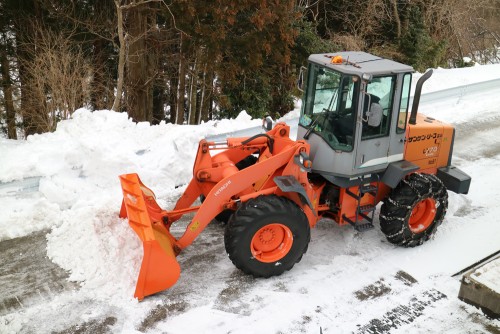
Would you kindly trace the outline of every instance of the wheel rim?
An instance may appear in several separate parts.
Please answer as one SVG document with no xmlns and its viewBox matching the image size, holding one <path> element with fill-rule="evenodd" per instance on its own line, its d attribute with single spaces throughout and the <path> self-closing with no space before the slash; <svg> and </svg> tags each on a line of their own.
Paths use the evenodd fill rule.
<svg viewBox="0 0 500 334">
<path fill-rule="evenodd" d="M 251 252 L 254 258 L 262 262 L 268 263 L 277 261 L 283 258 L 291 249 L 293 242 L 293 235 L 290 229 L 285 225 L 277 223 L 273 223 L 260 228 L 254 235 L 251 241 Z"/>
<path fill-rule="evenodd" d="M 436 215 L 436 201 L 431 198 L 427 198 L 417 203 L 413 209 L 409 219 L 409 226 L 410 230 L 414 233 L 420 233 L 426 230 L 432 223 Z"/>
</svg>

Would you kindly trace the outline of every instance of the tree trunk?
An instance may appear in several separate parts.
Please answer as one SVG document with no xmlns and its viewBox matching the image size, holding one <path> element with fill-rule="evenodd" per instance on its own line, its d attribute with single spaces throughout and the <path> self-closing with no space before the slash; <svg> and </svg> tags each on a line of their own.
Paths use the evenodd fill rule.
<svg viewBox="0 0 500 334">
<path fill-rule="evenodd" d="M 169 94 L 170 117 L 170 122 L 174 124 L 176 123 L 177 111 L 177 95 L 178 79 L 175 77 L 171 77 L 170 79 Z"/>
<path fill-rule="evenodd" d="M 205 81 L 206 79 L 206 73 L 204 70 L 202 81 L 200 86 L 199 101 L 199 106 L 198 111 L 196 116 L 196 120 L 197 124 L 201 124 L 203 111 L 205 106 L 205 102 L 206 96 L 205 97 L 206 91 Z"/>
<path fill-rule="evenodd" d="M 185 93 L 186 89 L 185 85 L 187 68 L 183 50 L 184 48 L 183 44 L 185 43 L 184 39 L 184 35 L 181 31 L 180 37 L 180 41 L 179 64 L 179 77 L 177 93 L 177 107 L 176 124 L 183 124 L 184 120 L 185 106 Z"/>
<path fill-rule="evenodd" d="M 399 15 L 397 0 L 391 0 L 392 9 L 393 13 L 393 19 L 395 20 L 397 37 L 399 40 L 401 37 L 402 32 L 401 25 L 401 21 Z"/>
<path fill-rule="evenodd" d="M 0 47 L 0 62 L 2 78 L 2 85 L 5 105 L 7 126 L 7 134 L 9 139 L 17 139 L 17 134 L 15 120 L 15 111 L 13 101 L 13 95 L 10 71 L 9 61 L 7 57 L 5 45 Z"/>
<path fill-rule="evenodd" d="M 214 99 L 213 95 L 211 95 L 209 100 L 208 113 L 208 119 L 213 120 L 214 118 L 213 109 Z"/>
<path fill-rule="evenodd" d="M 123 9 L 120 4 L 120 0 L 114 0 L 117 13 L 117 26 L 119 42 L 119 50 L 118 69 L 117 84 L 116 91 L 116 95 L 113 103 L 112 110 L 119 111 L 121 106 L 121 101 L 123 92 L 124 76 L 125 65 L 126 47 L 126 41 L 124 29 L 123 14 Z"/>
<path fill-rule="evenodd" d="M 148 20 L 151 13 L 151 8 L 147 5 L 136 6 L 131 8 L 128 17 L 128 32 L 130 37 L 128 53 L 126 65 L 127 71 L 127 93 L 126 97 L 127 101 L 127 110 L 130 117 L 135 121 L 152 121 L 153 98 L 152 89 L 153 78 L 151 76 L 151 50 L 148 49 L 147 39 L 149 24 Z"/>
<path fill-rule="evenodd" d="M 105 50 L 106 46 L 106 42 L 102 39 L 96 39 L 93 44 L 94 48 L 93 80 L 92 84 L 91 97 L 91 105 L 94 111 L 95 110 L 105 109 L 109 107 L 106 102 L 107 93 L 106 95 L 107 85 L 107 81 L 105 77 L 107 55 Z"/>
<path fill-rule="evenodd" d="M 189 100 L 189 124 L 197 124 L 197 120 L 196 116 L 197 112 L 197 76 L 198 78 L 197 69 L 197 59 L 195 58 L 194 64 L 191 73 L 190 83 Z"/>
<path fill-rule="evenodd" d="M 153 117 L 152 124 L 156 125 L 160 123 L 161 121 L 165 119 L 164 106 L 164 92 L 162 87 L 158 85 L 156 85 L 153 89 Z"/>
<path fill-rule="evenodd" d="M 210 100 L 212 85 L 211 86 L 212 79 L 211 75 L 208 75 L 209 82 L 207 84 L 207 62 L 205 62 L 203 73 L 203 77 L 201 86 L 200 101 L 200 111 L 199 111 L 197 123 L 201 125 L 201 121 L 208 121 L 208 107 Z"/>
</svg>

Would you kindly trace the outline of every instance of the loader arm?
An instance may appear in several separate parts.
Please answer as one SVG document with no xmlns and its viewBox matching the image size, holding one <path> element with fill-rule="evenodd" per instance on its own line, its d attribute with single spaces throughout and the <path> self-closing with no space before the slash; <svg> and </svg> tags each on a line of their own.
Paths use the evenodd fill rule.
<svg viewBox="0 0 500 334">
<path fill-rule="evenodd" d="M 297 154 L 301 144 L 296 143 L 296 145 L 292 145 L 272 157 L 247 168 L 224 178 L 216 184 L 208 194 L 183 235 L 176 244 L 179 249 L 183 249 L 190 245 L 199 234 L 215 217 L 224 208 L 224 204 L 232 201 L 232 198 L 251 186 L 260 179 L 263 175 L 272 174 L 279 168 L 287 164 Z"/>
</svg>

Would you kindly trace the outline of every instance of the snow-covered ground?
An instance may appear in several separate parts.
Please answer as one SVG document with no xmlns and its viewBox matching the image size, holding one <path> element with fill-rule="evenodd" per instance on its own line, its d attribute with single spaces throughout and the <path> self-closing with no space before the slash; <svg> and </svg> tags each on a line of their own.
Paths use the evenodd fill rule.
<svg viewBox="0 0 500 334">
<path fill-rule="evenodd" d="M 473 177 L 469 195 L 450 194 L 448 214 L 434 239 L 419 247 L 411 249 L 398 248 L 388 243 L 378 228 L 362 233 L 323 220 L 313 231 L 309 250 L 300 263 L 281 276 L 268 279 L 252 279 L 234 268 L 224 251 L 222 226 L 213 222 L 178 259 L 183 271 L 177 284 L 170 289 L 139 302 L 132 298 L 142 254 L 142 246 L 126 221 L 117 217 L 122 197 L 117 175 L 137 171 L 144 183 L 154 190 L 161 206 L 171 209 L 191 177 L 194 155 L 200 138 L 262 124 L 243 112 L 235 120 L 224 120 L 193 126 L 134 124 L 122 112 L 78 110 L 70 120 L 60 122 L 55 133 L 31 136 L 25 141 L 0 140 L 0 191 L 0 260 L 0 333 L 106 333 L 321 333 L 479 333 L 500 331 L 500 322 L 486 319 L 479 310 L 458 300 L 459 279 L 450 276 L 468 265 L 500 249 L 500 182 L 495 178 L 500 169 L 500 86 L 486 91 L 426 104 L 419 111 L 455 125 L 457 129 L 453 163 Z M 424 86 L 423 93 L 500 78 L 500 64 L 454 70 L 438 69 Z M 32 180 L 40 186 L 25 192 L 4 183 L 18 180 Z M 43 283 L 44 289 L 24 283 L 35 279 Z M 187 219 L 174 228 L 174 232 L 183 232 Z M 295 109 L 286 119 L 298 116 Z"/>
</svg>

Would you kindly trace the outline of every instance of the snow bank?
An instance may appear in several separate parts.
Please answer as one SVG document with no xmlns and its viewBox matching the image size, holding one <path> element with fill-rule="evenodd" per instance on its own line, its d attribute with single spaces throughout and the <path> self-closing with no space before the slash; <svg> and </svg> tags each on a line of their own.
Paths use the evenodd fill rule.
<svg viewBox="0 0 500 334">
<path fill-rule="evenodd" d="M 447 69 L 441 68 L 433 69 L 433 75 L 425 83 L 422 88 L 422 92 L 423 94 L 460 86 L 492 80 L 500 78 L 500 64 L 481 65 L 477 64 L 473 67 L 469 67 L 453 69 Z M 418 80 L 423 73 L 415 73 L 412 82 L 413 90 Z"/>
<path fill-rule="evenodd" d="M 247 113 L 243 112 L 234 120 L 211 121 L 199 126 L 181 126 L 163 123 L 153 127 L 146 123 L 135 123 L 128 119 L 126 114 L 104 110 L 92 112 L 82 109 L 75 112 L 72 119 L 60 122 L 55 132 L 31 136 L 25 141 L 17 141 L 0 139 L 0 183 L 32 177 L 41 177 L 39 188 L 40 192 L 27 197 L 19 198 L 6 197 L 1 199 L 7 210 L 0 210 L 0 240 L 26 235 L 35 231 L 61 225 L 64 219 L 62 214 L 83 207 L 90 206 L 97 210 L 111 204 L 112 210 L 117 210 L 121 199 L 121 190 L 117 176 L 124 173 L 137 172 L 145 183 L 157 190 L 159 195 L 171 192 L 175 187 L 189 182 L 192 172 L 191 168 L 199 140 L 208 135 L 223 133 L 261 124 L 261 120 L 252 120 Z"/>
<path fill-rule="evenodd" d="M 125 300 L 131 301 L 142 256 L 142 245 L 126 222 L 118 218 L 122 194 L 118 178 L 120 174 L 136 172 L 140 175 L 143 182 L 155 190 L 161 205 L 167 207 L 176 201 L 174 197 L 168 205 L 164 199 L 181 195 L 175 187 L 188 183 L 192 176 L 192 167 L 199 141 L 206 136 L 240 129 L 261 124 L 261 120 L 254 120 L 243 110 L 235 120 L 211 121 L 198 126 L 182 126 L 163 123 L 153 127 L 146 123 L 133 123 L 126 114 L 105 110 L 91 112 L 82 108 L 74 113 L 72 119 L 60 122 L 55 132 L 31 136 L 25 141 L 0 140 L 0 183 L 34 176 L 41 177 L 39 191 L 25 196 L 1 196 L 4 210 L 0 210 L 0 239 L 19 237 L 44 229 L 53 229 L 47 236 L 48 241 L 47 254 L 56 263 L 70 272 L 70 280 L 82 282 L 82 287 L 90 298 L 119 305 Z"/>
</svg>

